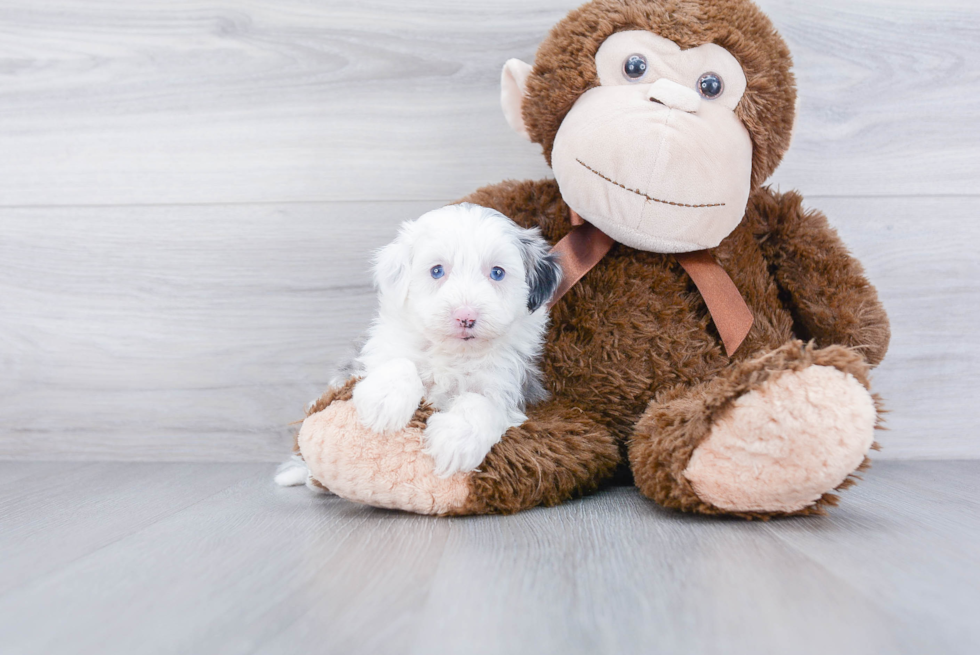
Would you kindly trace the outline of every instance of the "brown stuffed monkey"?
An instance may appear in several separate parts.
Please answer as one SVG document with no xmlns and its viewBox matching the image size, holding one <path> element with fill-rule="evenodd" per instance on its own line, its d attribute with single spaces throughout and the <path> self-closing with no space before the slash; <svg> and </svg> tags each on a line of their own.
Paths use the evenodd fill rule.
<svg viewBox="0 0 980 655">
<path fill-rule="evenodd" d="M 539 47 L 533 67 L 513 59 L 503 69 L 502 103 L 507 120 L 518 133 L 541 145 L 557 179 L 504 183 L 479 190 L 464 200 L 497 209 L 525 227 L 538 226 L 553 244 L 570 234 L 580 217 L 606 243 L 600 260 L 586 262 L 577 282 L 555 303 L 542 366 L 551 399 L 527 410 L 528 422 L 507 432 L 476 471 L 438 479 L 419 443 L 427 412 L 423 407 L 407 430 L 395 435 L 372 434 L 359 426 L 349 400 L 353 381 L 324 395 L 312 409 L 298 436 L 299 447 L 316 481 L 341 496 L 370 504 L 432 514 L 506 513 L 563 502 L 630 474 L 641 492 L 663 506 L 702 513 L 762 517 L 820 512 L 866 463 L 880 414 L 869 388 L 869 370 L 884 358 L 889 339 L 888 318 L 862 269 L 820 213 L 803 209 L 801 196 L 763 187 L 790 144 L 796 95 L 789 51 L 766 16 L 748 0 L 595 0 L 568 14 Z M 685 258 L 689 252 L 708 253 L 701 263 L 722 277 L 720 292 L 696 279 Z M 732 316 L 711 304 L 712 293 L 748 312 L 749 324 L 730 342 Z"/>
</svg>

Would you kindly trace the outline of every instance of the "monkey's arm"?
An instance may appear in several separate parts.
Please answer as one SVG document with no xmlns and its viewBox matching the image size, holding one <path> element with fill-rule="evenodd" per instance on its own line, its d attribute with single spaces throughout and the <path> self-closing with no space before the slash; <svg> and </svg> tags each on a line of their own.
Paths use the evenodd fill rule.
<svg viewBox="0 0 980 655">
<path fill-rule="evenodd" d="M 863 354 L 871 365 L 877 365 L 884 358 L 890 339 L 889 321 L 875 288 L 868 280 L 862 266 L 850 253 L 822 212 L 802 209 L 802 199 L 795 191 L 779 195 L 764 187 L 752 195 L 746 217 L 753 221 L 756 236 L 769 263 L 784 298 L 793 313 L 797 336 L 804 339 L 814 339 L 820 347 L 838 344 L 854 348 Z"/>
<path fill-rule="evenodd" d="M 528 420 L 521 426 L 509 429 L 500 441 L 492 448 L 481 466 L 469 476 L 469 494 L 465 503 L 444 513 L 458 515 L 481 514 L 510 514 L 540 505 L 551 506 L 595 491 L 603 483 L 613 478 L 622 458 L 616 438 L 601 424 L 568 399 L 554 398 L 527 409 Z"/>
<path fill-rule="evenodd" d="M 297 437 L 297 447 L 318 484 L 344 498 L 376 506 L 426 514 L 464 515 L 497 513 L 508 514 L 539 505 L 553 505 L 593 491 L 613 477 L 622 459 L 617 440 L 608 430 L 567 399 L 556 398 L 529 408 L 525 424 L 508 430 L 476 471 L 455 474 L 447 478 L 435 476 L 433 459 L 423 452 L 423 430 L 434 415 L 431 407 L 422 406 L 405 429 L 383 434 L 362 428 L 351 403 L 354 379 L 342 388 L 331 390 L 312 408 Z"/>
</svg>

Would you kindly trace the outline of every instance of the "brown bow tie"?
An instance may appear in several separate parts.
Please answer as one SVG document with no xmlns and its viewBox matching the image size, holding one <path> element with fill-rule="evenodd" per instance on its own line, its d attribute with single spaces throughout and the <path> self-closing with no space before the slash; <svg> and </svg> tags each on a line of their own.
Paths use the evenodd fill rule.
<svg viewBox="0 0 980 655">
<path fill-rule="evenodd" d="M 676 259 L 692 279 L 702 296 L 725 346 L 727 355 L 731 357 L 745 339 L 753 323 L 753 315 L 727 272 L 717 263 L 707 249 L 693 252 L 675 254 Z M 614 243 L 613 239 L 594 226 L 584 221 L 577 213 L 570 209 L 572 230 L 553 247 L 552 252 L 559 254 L 563 272 L 562 282 L 549 305 L 549 309 L 608 253 Z"/>
</svg>

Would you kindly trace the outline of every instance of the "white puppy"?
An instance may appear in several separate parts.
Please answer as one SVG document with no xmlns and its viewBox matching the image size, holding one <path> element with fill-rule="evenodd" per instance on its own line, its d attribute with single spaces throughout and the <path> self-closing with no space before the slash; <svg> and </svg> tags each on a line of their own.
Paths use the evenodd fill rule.
<svg viewBox="0 0 980 655">
<path fill-rule="evenodd" d="M 398 430 L 407 426 L 423 398 L 437 411 L 428 420 L 424 435 L 426 452 L 434 458 L 437 475 L 474 470 L 507 429 L 525 422 L 524 407 L 545 397 L 537 367 L 548 319 L 546 304 L 560 283 L 561 268 L 537 229 L 523 229 L 498 212 L 469 203 L 440 208 L 403 224 L 395 241 L 377 253 L 375 278 L 381 309 L 355 362 L 354 374 L 363 377 L 353 390 L 353 402 L 362 425 L 379 432 Z"/>
<path fill-rule="evenodd" d="M 475 469 L 508 428 L 525 422 L 524 407 L 545 397 L 537 366 L 548 318 L 546 304 L 560 284 L 561 268 L 537 229 L 524 230 L 498 212 L 466 203 L 436 210 L 403 224 L 396 240 L 378 253 L 374 269 L 381 309 L 358 356 L 335 383 L 354 375 L 362 378 L 353 391 L 353 401 L 362 424 L 381 432 L 405 428 L 424 397 L 438 412 L 430 417 L 425 434 L 426 451 L 434 458 L 437 472 L 442 475 Z M 284 487 L 303 484 L 320 493 L 300 458 L 295 457 L 280 468 L 275 481 Z"/>
</svg>

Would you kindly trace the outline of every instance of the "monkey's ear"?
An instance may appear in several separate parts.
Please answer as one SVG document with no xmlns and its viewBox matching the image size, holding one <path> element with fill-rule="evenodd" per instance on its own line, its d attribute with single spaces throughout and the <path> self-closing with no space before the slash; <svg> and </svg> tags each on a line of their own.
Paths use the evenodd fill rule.
<svg viewBox="0 0 980 655">
<path fill-rule="evenodd" d="M 411 248 L 407 241 L 406 236 L 403 232 L 397 239 L 377 252 L 374 264 L 374 281 L 381 297 L 392 301 L 399 306 L 403 305 L 407 299 L 409 289 L 411 258 Z"/>
<path fill-rule="evenodd" d="M 504 115 L 508 123 L 514 131 L 523 136 L 530 142 L 531 138 L 523 121 L 522 108 L 523 101 L 526 91 L 527 80 L 531 73 L 533 66 L 517 59 L 509 59 L 504 66 L 501 78 L 501 102 Z"/>
</svg>

